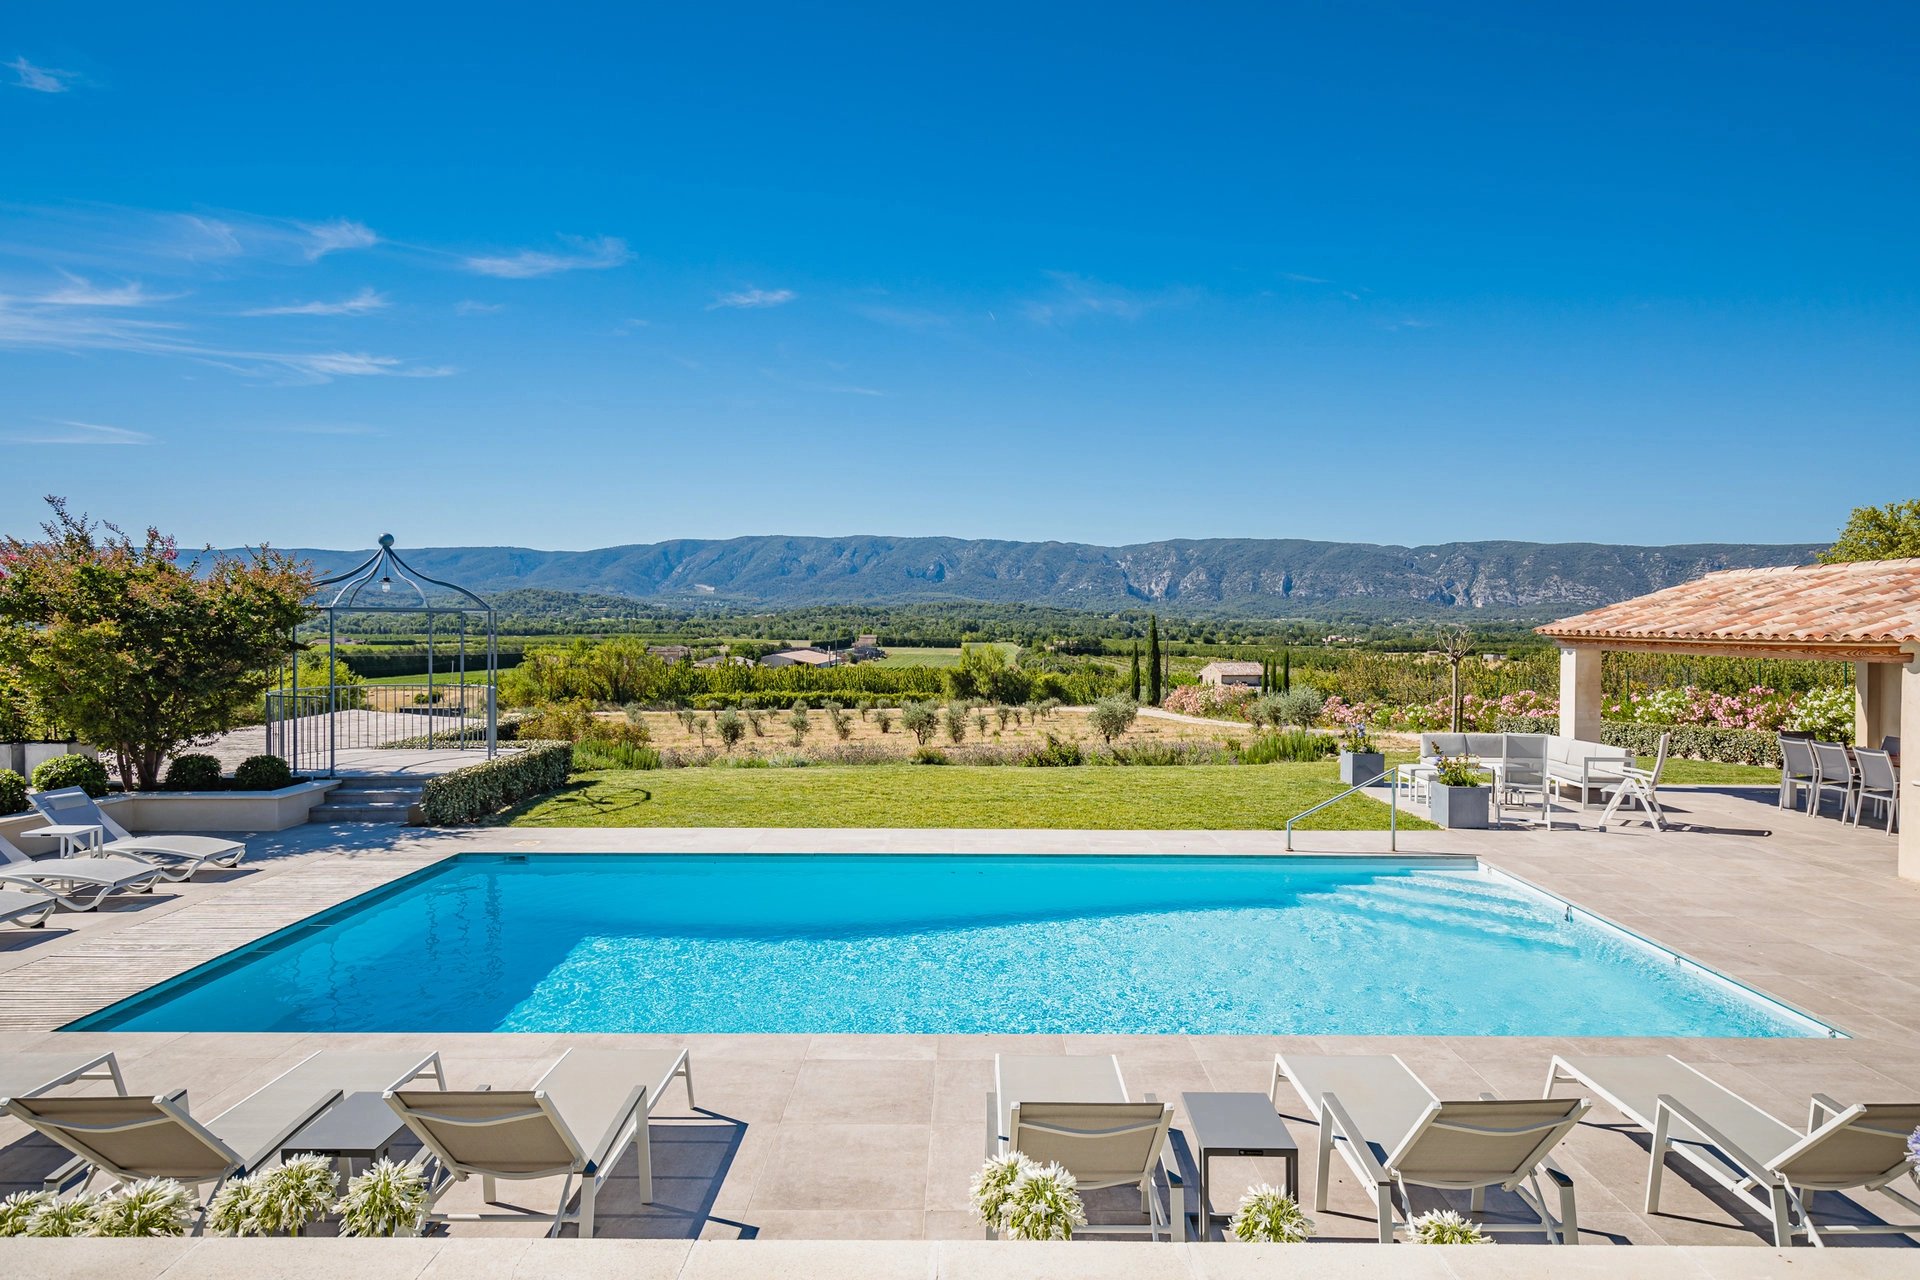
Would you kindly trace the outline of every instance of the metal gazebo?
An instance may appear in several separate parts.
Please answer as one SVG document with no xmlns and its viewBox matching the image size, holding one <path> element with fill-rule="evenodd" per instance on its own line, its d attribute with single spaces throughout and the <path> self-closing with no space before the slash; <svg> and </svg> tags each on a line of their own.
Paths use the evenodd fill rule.
<svg viewBox="0 0 1920 1280">
<path fill-rule="evenodd" d="M 267 751 L 286 760 L 296 773 L 335 776 L 341 751 L 448 747 L 497 753 L 498 728 L 495 681 L 498 669 L 496 614 L 492 605 L 473 591 L 414 570 L 393 550 L 393 535 L 383 534 L 373 555 L 349 571 L 314 582 L 308 602 L 315 614 L 325 616 L 328 657 L 326 686 L 301 688 L 299 659 L 303 648 L 295 639 L 278 687 L 266 694 Z M 341 684 L 337 643 L 342 618 L 363 614 L 412 614 L 426 617 L 427 672 L 423 684 Z M 471 656 L 484 659 L 483 680 L 471 684 L 468 667 L 470 623 L 484 625 L 484 648 Z M 441 642 L 454 641 L 458 655 L 446 674 L 454 679 L 435 682 Z"/>
</svg>

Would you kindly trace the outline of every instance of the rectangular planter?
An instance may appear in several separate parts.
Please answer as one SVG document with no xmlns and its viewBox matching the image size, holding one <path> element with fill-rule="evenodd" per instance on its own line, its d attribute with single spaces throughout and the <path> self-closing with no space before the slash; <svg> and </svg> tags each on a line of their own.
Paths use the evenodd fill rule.
<svg viewBox="0 0 1920 1280">
<path fill-rule="evenodd" d="M 1486 785 L 1470 786 L 1450 786 L 1435 781 L 1429 785 L 1430 815 L 1435 824 L 1447 829 L 1485 829 L 1489 827 L 1491 787 Z"/>
<path fill-rule="evenodd" d="M 1342 783 L 1351 786 L 1371 782 L 1381 776 L 1385 769 L 1384 753 L 1370 752 L 1357 753 L 1342 751 L 1339 755 L 1339 775 Z"/>
<path fill-rule="evenodd" d="M 148 833 L 188 831 L 234 833 L 279 831 L 306 823 L 311 809 L 325 800 L 326 794 L 339 785 L 337 778 L 297 783 L 274 791 L 168 792 L 138 792 L 110 799 L 116 819 L 134 833 Z"/>
</svg>

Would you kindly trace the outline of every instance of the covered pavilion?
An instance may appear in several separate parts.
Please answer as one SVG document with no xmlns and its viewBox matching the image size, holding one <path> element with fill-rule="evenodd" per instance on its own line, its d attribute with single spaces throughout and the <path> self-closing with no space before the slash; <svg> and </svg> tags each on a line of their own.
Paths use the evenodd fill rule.
<svg viewBox="0 0 1920 1280">
<path fill-rule="evenodd" d="M 1855 668 L 1856 744 L 1877 746 L 1887 737 L 1900 737 L 1902 723 L 1920 730 L 1920 558 L 1714 572 L 1687 583 L 1563 619 L 1536 629 L 1561 647 L 1559 732 L 1570 737 L 1599 740 L 1602 714 L 1601 655 L 1607 651 L 1852 662 Z M 1910 753 L 1902 781 L 1899 875 L 1920 881 L 1920 830 L 1914 824 L 1920 790 Z"/>
</svg>

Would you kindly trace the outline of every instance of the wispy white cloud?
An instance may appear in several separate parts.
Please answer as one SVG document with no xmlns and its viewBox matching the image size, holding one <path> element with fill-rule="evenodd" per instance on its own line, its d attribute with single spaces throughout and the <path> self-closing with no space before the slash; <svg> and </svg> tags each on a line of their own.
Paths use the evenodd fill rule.
<svg viewBox="0 0 1920 1280">
<path fill-rule="evenodd" d="M 131 446 L 150 444 L 153 438 L 147 433 L 122 427 L 68 420 L 44 420 L 38 424 L 12 431 L 0 437 L 9 443 L 27 445 Z"/>
<path fill-rule="evenodd" d="M 463 300 L 455 304 L 454 310 L 458 314 L 464 316 L 490 315 L 500 313 L 506 309 L 505 304 L 483 302 L 475 300 Z"/>
<path fill-rule="evenodd" d="M 14 86 L 42 93 L 56 94 L 68 92 L 76 75 L 72 72 L 38 66 L 30 62 L 22 55 L 3 65 L 15 73 Z"/>
<path fill-rule="evenodd" d="M 196 338 L 178 321 L 134 317 L 99 308 L 46 305 L 35 301 L 0 298 L 0 348 L 53 350 L 66 352 L 117 351 L 193 360 L 247 375 L 313 383 L 354 376 L 437 377 L 453 374 L 451 367 L 419 365 L 396 357 L 363 352 L 263 350 L 228 346 Z"/>
<path fill-rule="evenodd" d="M 68 283 L 30 299 L 39 305 L 59 307 L 98 307 L 121 308 L 149 306 L 171 300 L 180 295 L 157 295 L 149 293 L 136 281 L 114 286 L 97 286 L 85 278 L 62 271 Z"/>
<path fill-rule="evenodd" d="M 783 288 L 770 290 L 751 288 L 718 295 L 714 301 L 708 305 L 707 310 L 726 309 L 751 309 L 777 307 L 794 301 L 798 296 L 793 290 Z"/>
<path fill-rule="evenodd" d="M 1028 300 L 1022 304 L 1023 313 L 1034 323 L 1058 327 L 1081 319 L 1096 317 L 1135 321 L 1154 309 L 1190 298 L 1191 290 L 1177 289 L 1145 294 L 1068 272 L 1050 271 L 1045 273 L 1056 288 L 1047 296 Z"/>
<path fill-rule="evenodd" d="M 240 313 L 252 317 L 276 316 L 359 316 L 385 309 L 390 305 L 387 296 L 369 287 L 348 298 L 332 301 L 317 300 L 309 302 L 251 309 Z"/>
<path fill-rule="evenodd" d="M 370 248 L 379 243 L 379 236 L 363 223 L 346 219 L 337 219 L 317 224 L 301 223 L 295 224 L 311 238 L 304 251 L 308 260 L 316 260 L 332 252 Z"/>
<path fill-rule="evenodd" d="M 465 269 L 484 275 L 513 279 L 533 278 L 574 270 L 595 270 L 619 267 L 630 261 L 633 256 L 624 241 L 616 237 L 604 236 L 596 238 L 561 237 L 571 248 L 564 252 L 526 250 L 506 255 L 477 255 L 463 258 Z"/>
</svg>

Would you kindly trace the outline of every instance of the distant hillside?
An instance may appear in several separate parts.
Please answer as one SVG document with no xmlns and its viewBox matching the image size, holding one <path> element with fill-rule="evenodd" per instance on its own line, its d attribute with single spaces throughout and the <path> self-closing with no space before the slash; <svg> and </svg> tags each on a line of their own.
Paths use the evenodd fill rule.
<svg viewBox="0 0 1920 1280">
<path fill-rule="evenodd" d="M 1178 612 L 1289 615 L 1331 606 L 1385 613 L 1472 610 L 1512 616 L 1575 611 L 1665 587 L 1717 569 L 1805 563 L 1820 549 L 1820 544 L 1631 546 L 1582 543 L 1466 542 L 1417 547 L 1264 539 L 1177 540 L 1122 546 L 930 538 L 757 536 L 718 540 L 685 540 L 573 552 L 507 547 L 400 548 L 418 570 L 484 592 L 537 589 L 679 605 L 701 602 L 778 607 L 964 600 L 1102 610 L 1148 606 Z M 370 552 L 291 549 L 323 574 L 345 571 Z"/>
</svg>

